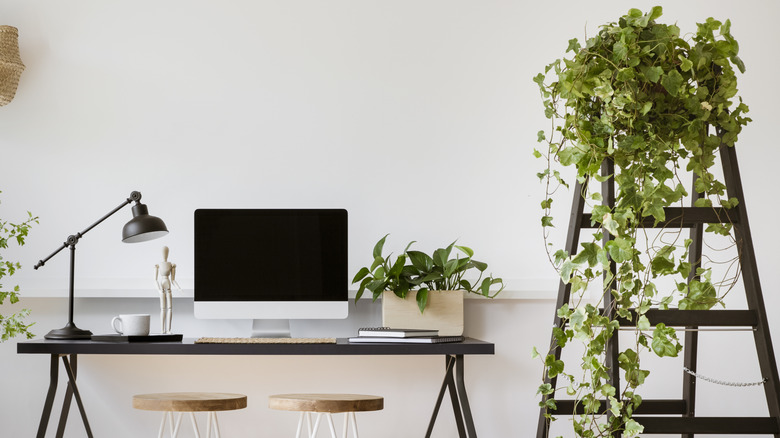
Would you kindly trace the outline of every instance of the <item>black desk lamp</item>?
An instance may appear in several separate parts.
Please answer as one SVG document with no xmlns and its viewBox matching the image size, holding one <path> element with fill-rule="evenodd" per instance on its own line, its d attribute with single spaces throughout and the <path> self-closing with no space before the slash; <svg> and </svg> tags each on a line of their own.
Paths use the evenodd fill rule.
<svg viewBox="0 0 780 438">
<path fill-rule="evenodd" d="M 148 214 L 148 210 L 145 204 L 140 203 L 141 193 L 137 191 L 133 191 L 127 200 L 80 233 L 68 236 L 63 245 L 43 260 L 39 261 L 34 267 L 36 270 L 64 248 L 70 247 L 69 306 L 69 320 L 65 327 L 53 330 L 44 336 L 47 339 L 90 339 L 92 333 L 88 330 L 79 329 L 73 322 L 74 314 L 74 277 L 75 247 L 81 237 L 93 228 L 125 206 L 135 201 L 136 203 L 132 208 L 133 218 L 123 227 L 122 236 L 122 241 L 128 243 L 142 242 L 158 238 L 168 233 L 166 226 L 161 219 Z"/>
</svg>

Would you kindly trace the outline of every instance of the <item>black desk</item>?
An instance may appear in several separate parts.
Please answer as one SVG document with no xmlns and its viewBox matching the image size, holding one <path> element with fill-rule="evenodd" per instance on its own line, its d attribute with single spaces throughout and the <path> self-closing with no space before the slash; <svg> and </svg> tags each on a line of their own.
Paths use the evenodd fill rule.
<svg viewBox="0 0 780 438">
<path fill-rule="evenodd" d="M 88 437 L 92 438 L 92 434 L 76 383 L 78 354 L 159 355 L 443 355 L 445 359 L 445 370 L 444 377 L 425 437 L 430 438 L 445 392 L 449 392 L 460 438 L 477 438 L 464 380 L 464 355 L 472 354 L 487 355 L 494 354 L 494 344 L 469 338 L 463 342 L 435 344 L 390 343 L 374 344 L 351 344 L 340 338 L 336 344 L 195 344 L 193 339 L 186 339 L 182 342 L 166 343 L 115 343 L 107 342 L 40 340 L 21 342 L 17 344 L 17 354 L 50 354 L 50 383 L 39 426 L 37 437 L 44 438 L 57 389 L 60 357 L 69 378 L 56 436 L 63 436 L 71 401 L 75 397 Z"/>
</svg>

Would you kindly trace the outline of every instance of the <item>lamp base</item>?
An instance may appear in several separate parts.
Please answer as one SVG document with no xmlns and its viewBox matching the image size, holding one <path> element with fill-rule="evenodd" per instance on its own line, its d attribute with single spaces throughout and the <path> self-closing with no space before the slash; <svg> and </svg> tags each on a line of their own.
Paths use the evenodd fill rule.
<svg viewBox="0 0 780 438">
<path fill-rule="evenodd" d="M 80 329 L 73 324 L 75 323 L 69 322 L 66 326 L 60 329 L 52 330 L 44 336 L 45 339 L 62 340 L 91 339 L 92 331 Z"/>
</svg>

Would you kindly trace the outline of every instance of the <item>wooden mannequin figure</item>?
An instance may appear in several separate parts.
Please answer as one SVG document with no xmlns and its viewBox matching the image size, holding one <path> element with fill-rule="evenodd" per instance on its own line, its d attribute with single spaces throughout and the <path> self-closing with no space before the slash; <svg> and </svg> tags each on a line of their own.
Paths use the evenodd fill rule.
<svg viewBox="0 0 780 438">
<path fill-rule="evenodd" d="M 159 264 L 155 265 L 155 280 L 156 286 L 160 294 L 160 302 L 161 310 L 160 314 L 161 324 L 161 334 L 170 334 L 172 323 L 172 286 L 176 286 L 180 291 L 181 289 L 175 279 L 176 269 L 176 265 L 168 261 L 169 250 L 167 246 L 163 246 L 162 250 L 163 256 L 163 262 Z"/>
</svg>

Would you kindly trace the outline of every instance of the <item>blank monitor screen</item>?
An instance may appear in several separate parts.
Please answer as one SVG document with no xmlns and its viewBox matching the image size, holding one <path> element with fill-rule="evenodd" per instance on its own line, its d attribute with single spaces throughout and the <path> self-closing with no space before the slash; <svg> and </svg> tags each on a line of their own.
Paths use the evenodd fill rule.
<svg viewBox="0 0 780 438">
<path fill-rule="evenodd" d="M 348 309 L 347 212 L 342 209 L 197 209 L 194 218 L 194 296 L 196 317 L 207 318 L 344 318 Z M 339 309 L 334 315 L 332 309 Z"/>
</svg>

